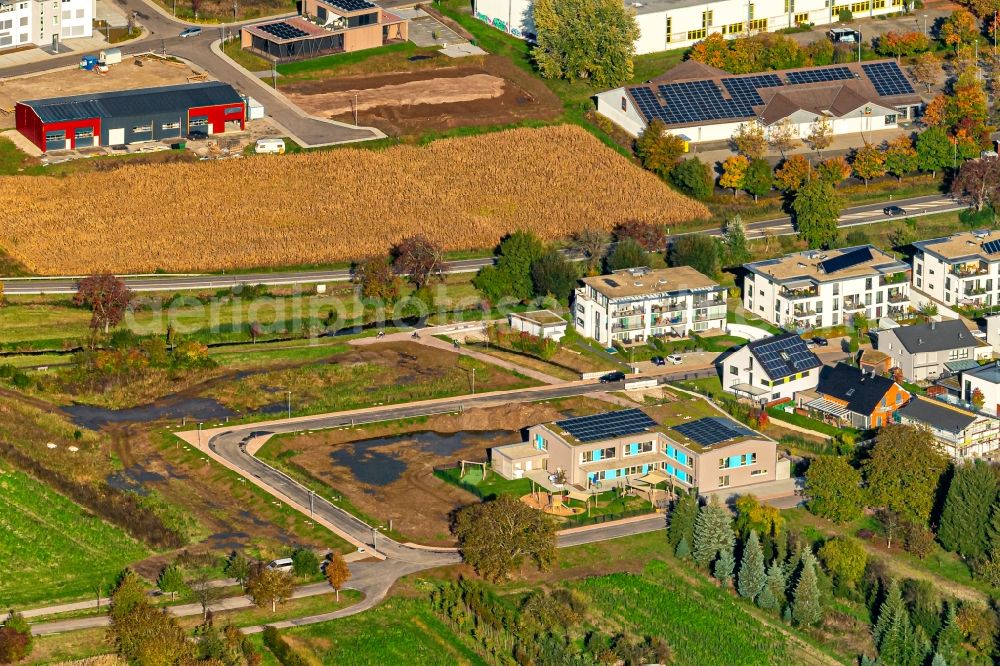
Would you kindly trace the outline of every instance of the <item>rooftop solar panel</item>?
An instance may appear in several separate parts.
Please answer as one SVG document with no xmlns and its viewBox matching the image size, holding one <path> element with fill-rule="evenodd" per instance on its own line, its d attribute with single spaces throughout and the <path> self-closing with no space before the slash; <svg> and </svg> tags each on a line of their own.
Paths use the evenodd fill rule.
<svg viewBox="0 0 1000 666">
<path fill-rule="evenodd" d="M 896 62 L 880 62 L 861 65 L 863 70 L 873 85 L 878 95 L 883 96 L 888 96 L 906 94 L 913 94 L 914 90 Z"/>
<path fill-rule="evenodd" d="M 755 343 L 751 343 L 750 349 L 767 374 L 770 379 L 774 380 L 810 370 L 823 365 L 818 357 L 809 349 L 801 338 L 793 333 L 768 339 Z"/>
<path fill-rule="evenodd" d="M 794 71 L 786 73 L 786 78 L 789 84 L 793 85 L 809 83 L 837 81 L 838 80 L 846 80 L 855 78 L 848 67 L 832 67 L 828 68 Z"/>
<path fill-rule="evenodd" d="M 842 254 L 834 258 L 823 261 L 820 265 L 825 273 L 830 274 L 872 260 L 873 256 L 869 247 L 863 247 Z"/>
<path fill-rule="evenodd" d="M 366 9 L 372 9 L 376 6 L 366 0 L 325 0 L 323 1 L 346 11 L 351 12 Z"/>
<path fill-rule="evenodd" d="M 256 26 L 260 29 L 281 39 L 292 39 L 307 36 L 308 33 L 285 22 L 277 22 Z"/>
<path fill-rule="evenodd" d="M 723 417 L 705 417 L 700 419 L 674 426 L 673 429 L 699 445 L 706 446 L 711 446 L 728 440 L 746 436 L 751 436 L 755 434 L 752 430 Z"/>
<path fill-rule="evenodd" d="M 1000 240 L 994 240 L 983 244 L 983 250 L 988 254 L 994 254 L 1000 252 Z"/>
<path fill-rule="evenodd" d="M 591 442 L 625 436 L 648 431 L 657 425 L 655 421 L 639 409 L 624 410 L 562 420 L 554 424 L 581 442 Z"/>
</svg>

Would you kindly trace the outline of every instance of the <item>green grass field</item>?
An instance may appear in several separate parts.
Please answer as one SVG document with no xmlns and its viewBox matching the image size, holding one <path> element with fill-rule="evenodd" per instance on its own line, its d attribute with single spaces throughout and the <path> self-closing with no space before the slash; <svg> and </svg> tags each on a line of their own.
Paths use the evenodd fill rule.
<svg viewBox="0 0 1000 666">
<path fill-rule="evenodd" d="M 282 632 L 282 636 L 312 663 L 335 664 L 339 666 L 367 666 L 371 664 L 419 664 L 423 666 L 451 666 L 458 665 L 477 666 L 486 663 L 468 648 L 429 607 L 426 601 L 414 599 L 391 598 L 376 608 L 359 615 Z M 254 637 L 256 645 L 263 645 L 259 635 Z"/>
<path fill-rule="evenodd" d="M 790 666 L 810 663 L 777 629 L 748 612 L 747 608 L 700 575 L 683 576 L 672 566 L 662 561 L 652 561 L 642 575 L 620 573 L 585 579 L 573 585 L 591 601 L 593 608 L 615 623 L 621 623 L 632 632 L 664 638 L 671 648 L 675 666 Z"/>
<path fill-rule="evenodd" d="M 82 508 L 25 474 L 0 467 L 0 594 L 0 607 L 6 608 L 46 600 L 72 598 L 95 594 L 98 583 L 106 589 L 125 566 L 148 555 L 146 548 L 117 528 L 85 512 Z"/>
</svg>

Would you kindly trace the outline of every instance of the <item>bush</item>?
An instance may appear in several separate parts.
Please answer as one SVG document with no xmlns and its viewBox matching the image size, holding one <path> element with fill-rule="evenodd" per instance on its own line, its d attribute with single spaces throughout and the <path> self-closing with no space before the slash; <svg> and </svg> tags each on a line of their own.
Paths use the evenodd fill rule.
<svg viewBox="0 0 1000 666">
<path fill-rule="evenodd" d="M 29 625 L 19 613 L 12 612 L 10 617 L 0 629 L 0 664 L 8 664 L 17 662 L 30 655 L 33 647 L 33 639 Z"/>
<path fill-rule="evenodd" d="M 263 635 L 263 642 L 271 651 L 279 662 L 284 666 L 309 666 L 309 663 L 288 644 L 280 634 L 276 628 L 272 626 L 266 626 Z"/>
<path fill-rule="evenodd" d="M 516 331 L 497 325 L 491 325 L 487 330 L 487 335 L 490 343 L 498 347 L 536 356 L 544 360 L 550 359 L 559 350 L 559 343 L 551 339 L 535 336 L 523 331 Z"/>
<path fill-rule="evenodd" d="M 849 9 L 845 8 L 840 10 L 838 14 L 838 20 L 841 22 L 849 22 L 853 20 L 853 12 Z"/>
<path fill-rule="evenodd" d="M 712 196 L 714 188 L 714 182 L 709 167 L 696 157 L 692 157 L 677 165 L 670 173 L 670 182 L 682 192 L 699 200 L 706 200 Z"/>
<path fill-rule="evenodd" d="M 314 576 L 320 572 L 320 562 L 318 557 L 311 549 L 305 548 L 298 548 L 292 553 L 293 569 L 295 575 L 301 577 L 307 577 Z"/>
</svg>

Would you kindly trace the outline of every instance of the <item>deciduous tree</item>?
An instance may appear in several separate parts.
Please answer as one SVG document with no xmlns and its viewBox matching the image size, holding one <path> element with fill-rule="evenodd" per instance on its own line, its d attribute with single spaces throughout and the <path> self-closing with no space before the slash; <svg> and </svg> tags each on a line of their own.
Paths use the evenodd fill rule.
<svg viewBox="0 0 1000 666">
<path fill-rule="evenodd" d="M 768 194 L 772 189 L 774 181 L 774 176 L 770 165 L 765 159 L 755 159 L 750 164 L 746 173 L 744 185 L 745 189 L 753 196 L 755 201 L 761 196 Z"/>
<path fill-rule="evenodd" d="M 818 116 L 811 126 L 809 135 L 807 137 L 808 142 L 818 154 L 822 154 L 822 151 L 830 146 L 833 140 L 833 129 L 829 119 L 825 116 Z"/>
<path fill-rule="evenodd" d="M 733 190 L 734 198 L 739 190 L 743 189 L 747 170 L 750 163 L 749 159 L 743 155 L 733 155 L 725 160 L 722 164 L 722 174 L 719 181 L 720 187 Z"/>
<path fill-rule="evenodd" d="M 881 177 L 886 173 L 885 157 L 876 147 L 868 145 L 856 150 L 852 162 L 852 169 L 856 176 L 864 180 L 866 188 L 870 179 Z"/>
<path fill-rule="evenodd" d="M 917 170 L 919 163 L 918 155 L 909 136 L 902 135 L 887 143 L 884 155 L 884 165 L 887 172 L 897 177 L 897 181 L 901 181 L 902 176 Z"/>
<path fill-rule="evenodd" d="M 988 532 L 991 509 L 997 498 L 997 479 L 987 463 L 977 460 L 957 464 L 946 496 L 938 531 L 938 540 L 945 549 L 956 552 L 966 558 L 978 558 L 989 550 Z"/>
<path fill-rule="evenodd" d="M 817 179 L 803 185 L 796 193 L 792 205 L 799 237 L 807 242 L 811 248 L 829 248 L 836 241 L 838 233 L 837 227 L 841 209 L 841 201 L 829 183 Z"/>
<path fill-rule="evenodd" d="M 972 42 L 979 37 L 979 25 L 977 19 L 968 10 L 960 8 L 952 12 L 951 16 L 945 20 L 940 29 L 940 37 L 945 44 L 955 47 L 957 53 L 960 45 Z"/>
<path fill-rule="evenodd" d="M 251 571 L 250 561 L 241 552 L 234 550 L 227 559 L 224 569 L 224 573 L 228 576 L 236 580 L 244 590 Z"/>
<path fill-rule="evenodd" d="M 784 160 L 775 173 L 775 181 L 780 189 L 787 193 L 794 193 L 806 183 L 814 179 L 816 174 L 808 158 L 803 155 L 795 154 Z"/>
<path fill-rule="evenodd" d="M 568 261 L 563 253 L 551 248 L 531 265 L 531 273 L 535 296 L 545 296 L 550 294 L 560 302 L 566 303 L 576 286 L 579 275 L 577 267 L 573 262 Z"/>
<path fill-rule="evenodd" d="M 177 623 L 176 619 L 151 604 L 146 595 L 144 584 L 135 573 L 127 569 L 120 579 L 111 597 L 108 613 L 109 621 L 107 636 L 119 656 L 129 663 L 144 664 L 170 664 L 181 663 L 193 654 L 193 646 L 188 642 L 186 634 Z"/>
<path fill-rule="evenodd" d="M 300 577 L 311 577 L 318 573 L 320 568 L 320 560 L 314 551 L 309 548 L 296 548 L 291 555 L 293 571 L 294 575 Z"/>
<path fill-rule="evenodd" d="M 953 182 L 951 190 L 953 194 L 967 198 L 977 211 L 981 210 L 988 205 L 992 205 L 996 208 L 1000 200 L 1000 159 L 994 158 L 980 158 L 964 162 Z"/>
<path fill-rule="evenodd" d="M 851 167 L 842 156 L 838 156 L 821 161 L 817 166 L 817 177 L 829 183 L 835 187 L 841 183 L 849 177 L 851 173 Z"/>
<path fill-rule="evenodd" d="M 881 429 L 871 450 L 870 457 L 864 464 L 869 500 L 873 506 L 882 507 L 900 514 L 904 519 L 927 525 L 939 480 L 947 465 L 947 458 L 939 451 L 933 436 L 929 431 L 905 425 L 888 425 Z"/>
<path fill-rule="evenodd" d="M 584 263 L 588 273 L 595 271 L 599 267 L 601 259 L 609 242 L 609 236 L 604 232 L 598 229 L 588 228 L 575 233 L 570 240 L 572 248 L 584 255 Z"/>
<path fill-rule="evenodd" d="M 443 253 L 441 246 L 421 233 L 406 237 L 394 246 L 392 251 L 393 267 L 398 273 L 408 275 L 410 281 L 419 289 L 425 286 L 431 277 L 435 275 L 440 275 Z"/>
<path fill-rule="evenodd" d="M 785 118 L 769 128 L 769 142 L 772 147 L 780 152 L 781 156 L 784 158 L 786 152 L 793 149 L 799 145 L 797 129 L 788 118 Z"/>
<path fill-rule="evenodd" d="M 727 220 L 724 229 L 724 243 L 726 258 L 726 264 L 731 266 L 736 265 L 741 265 L 749 261 L 751 257 L 747 242 L 745 225 L 740 215 L 736 215 Z"/>
<path fill-rule="evenodd" d="M 691 157 L 677 165 L 671 172 L 669 178 L 670 182 L 682 192 L 699 200 L 705 200 L 711 197 L 714 187 L 714 181 L 708 166 L 696 157 Z"/>
<path fill-rule="evenodd" d="M 289 573 L 277 569 L 273 569 L 261 566 L 256 568 L 248 581 L 247 592 L 255 606 L 262 608 L 270 606 L 272 613 L 276 611 L 276 606 L 290 599 L 294 589 L 294 579 Z"/>
<path fill-rule="evenodd" d="M 838 537 L 827 541 L 821 548 L 818 553 L 826 568 L 841 584 L 852 587 L 861 581 L 868 559 L 867 551 L 861 543 L 855 539 L 848 537 Z"/>
<path fill-rule="evenodd" d="M 953 160 L 953 146 L 945 130 L 940 127 L 931 127 L 917 135 L 916 146 L 919 168 L 923 171 L 929 171 L 936 176 L 936 172 L 950 166 Z"/>
<path fill-rule="evenodd" d="M 478 574 L 491 581 L 498 582 L 509 578 L 527 558 L 541 569 L 547 568 L 555 560 L 555 525 L 549 516 L 528 506 L 515 497 L 504 494 L 491 501 L 470 505 L 460 510 L 455 519 L 454 530 L 464 560 L 474 568 Z"/>
<path fill-rule="evenodd" d="M 698 234 L 688 234 L 677 239 L 670 248 L 669 259 L 671 266 L 688 266 L 710 277 L 717 277 L 720 272 L 720 257 L 719 244 L 715 237 Z"/>
<path fill-rule="evenodd" d="M 184 591 L 186 586 L 183 573 L 179 567 L 175 564 L 170 564 L 163 567 L 157 580 L 157 584 L 161 592 L 171 595 L 171 599 L 175 598 L 177 593 Z"/>
<path fill-rule="evenodd" d="M 739 124 L 732 137 L 732 141 L 737 151 L 749 160 L 754 160 L 762 158 L 766 152 L 768 143 L 764 127 L 759 122 L 754 121 Z"/>
<path fill-rule="evenodd" d="M 94 331 L 102 330 L 107 334 L 110 328 L 119 324 L 125 316 L 132 299 L 133 295 L 122 280 L 109 273 L 102 273 L 89 276 L 80 281 L 74 299 L 74 305 L 90 307 L 92 314 L 90 326 Z"/>
<path fill-rule="evenodd" d="M 545 246 L 532 232 L 518 231 L 504 238 L 500 243 L 496 265 L 484 267 L 473 280 L 473 284 L 491 301 L 497 303 L 506 297 L 519 301 L 525 301 L 532 297 L 534 290 L 530 269 L 532 264 L 544 254 Z"/>
<path fill-rule="evenodd" d="M 620 241 L 630 237 L 634 240 L 646 251 L 664 251 L 666 243 L 666 234 L 664 225 L 635 220 L 627 220 L 616 227 L 614 233 L 616 240 Z"/>
<path fill-rule="evenodd" d="M 936 84 L 942 76 L 941 60 L 934 52 L 928 51 L 918 56 L 911 66 L 911 74 L 916 82 L 921 85 L 925 86 L 925 91 L 930 92 L 932 86 Z"/>
<path fill-rule="evenodd" d="M 636 141 L 636 152 L 644 168 L 658 175 L 662 178 L 666 178 L 684 153 L 684 141 L 677 136 L 668 132 L 665 124 L 662 120 L 654 119 L 645 128 Z"/>
<path fill-rule="evenodd" d="M 543 77 L 569 80 L 586 79 L 599 88 L 611 88 L 621 85 L 632 78 L 633 68 L 634 45 L 639 35 L 634 13 L 616 0 L 538 0 L 532 5 L 537 41 L 532 54 Z"/>
<path fill-rule="evenodd" d="M 34 644 L 30 627 L 21 614 L 12 610 L 0 626 L 0 664 L 10 664 L 21 661 L 31 654 Z"/>
<path fill-rule="evenodd" d="M 864 506 L 864 500 L 860 472 L 850 465 L 843 456 L 817 456 L 811 462 L 806 472 L 805 490 L 809 498 L 807 506 L 812 513 L 839 523 L 849 522 L 860 516 Z"/>
<path fill-rule="evenodd" d="M 327 561 L 324 572 L 326 580 L 335 591 L 337 601 L 339 601 L 339 592 L 350 578 L 351 574 L 350 569 L 340 552 L 334 552 L 332 556 Z"/>
<path fill-rule="evenodd" d="M 611 271 L 640 267 L 649 265 L 649 255 L 638 242 L 631 238 L 627 238 L 616 243 L 614 247 L 607 256 L 605 262 L 606 266 L 606 270 Z"/>
<path fill-rule="evenodd" d="M 378 299 L 386 303 L 395 301 L 399 293 L 398 280 L 388 257 L 378 256 L 373 256 L 362 260 L 356 264 L 353 270 L 354 280 L 360 285 L 362 297 L 370 299 Z"/>
</svg>

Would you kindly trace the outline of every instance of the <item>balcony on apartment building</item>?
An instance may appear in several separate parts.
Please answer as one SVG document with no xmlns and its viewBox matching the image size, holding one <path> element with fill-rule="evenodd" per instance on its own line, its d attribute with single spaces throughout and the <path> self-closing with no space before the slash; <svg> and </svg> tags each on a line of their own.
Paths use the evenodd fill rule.
<svg viewBox="0 0 1000 666">
<path fill-rule="evenodd" d="M 687 301 L 683 300 L 672 300 L 670 301 L 663 301 L 651 306 L 651 312 L 654 314 L 658 314 L 676 312 L 686 310 L 688 306 Z"/>
<path fill-rule="evenodd" d="M 645 315 L 645 309 L 642 307 L 631 306 L 627 307 L 619 307 L 609 312 L 609 317 L 613 318 L 630 317 L 641 316 Z"/>
<path fill-rule="evenodd" d="M 879 286 L 888 286 L 890 285 L 906 283 L 910 281 L 910 275 L 909 271 L 902 271 L 894 273 L 880 276 L 879 282 Z"/>
<path fill-rule="evenodd" d="M 891 303 L 903 303 L 909 301 L 909 297 L 907 292 L 900 288 L 896 289 L 890 289 L 887 294 L 888 302 Z"/>
<path fill-rule="evenodd" d="M 612 324 L 611 329 L 612 332 L 617 332 L 640 331 L 645 329 L 645 319 L 637 317 L 635 318 L 626 318 Z"/>
<path fill-rule="evenodd" d="M 796 288 L 787 286 L 782 288 L 779 295 L 788 300 L 794 300 L 810 298 L 814 298 L 818 296 L 818 287 L 816 284 L 806 287 L 800 287 Z"/>
<path fill-rule="evenodd" d="M 674 314 L 666 314 L 662 316 L 653 318 L 652 326 L 656 327 L 659 326 L 671 326 L 685 323 L 687 320 L 685 313 L 676 313 Z"/>
<path fill-rule="evenodd" d="M 988 274 L 989 270 L 989 263 L 979 261 L 957 264 L 953 265 L 950 272 L 955 275 L 961 278 L 973 277 Z"/>
<path fill-rule="evenodd" d="M 859 311 L 864 309 L 867 307 L 862 299 L 853 297 L 843 299 L 843 310 L 847 312 Z"/>
<path fill-rule="evenodd" d="M 714 292 L 705 296 L 695 295 L 693 302 L 693 306 L 696 308 L 702 308 L 714 306 L 724 306 L 726 303 L 724 292 Z"/>
</svg>

